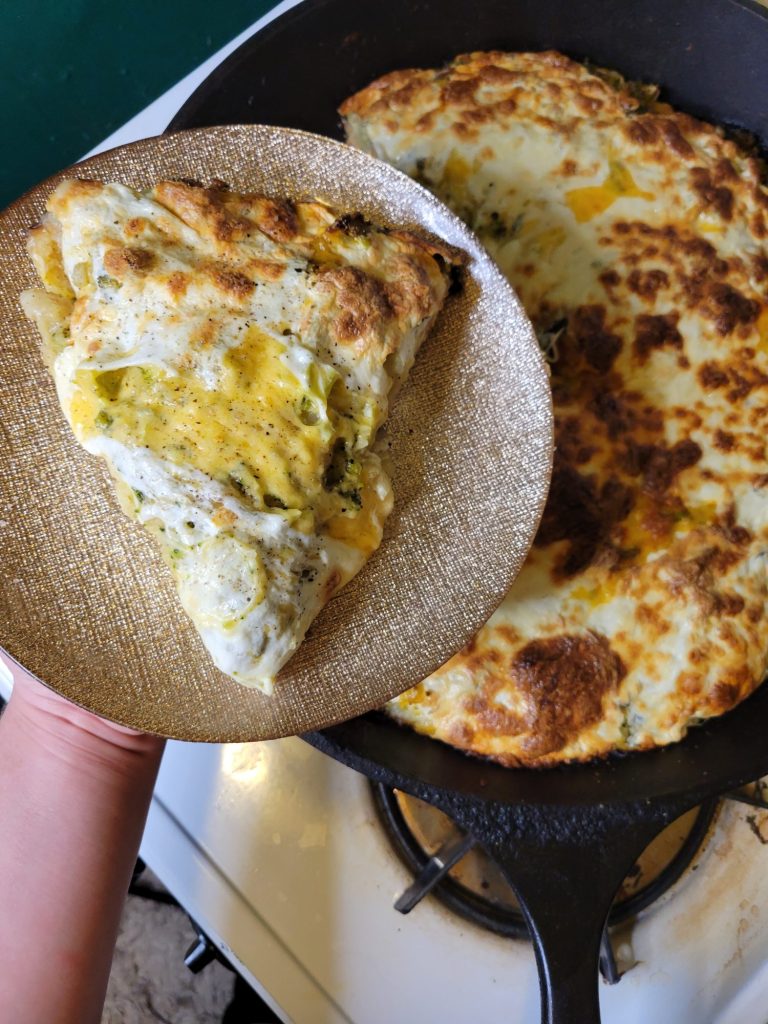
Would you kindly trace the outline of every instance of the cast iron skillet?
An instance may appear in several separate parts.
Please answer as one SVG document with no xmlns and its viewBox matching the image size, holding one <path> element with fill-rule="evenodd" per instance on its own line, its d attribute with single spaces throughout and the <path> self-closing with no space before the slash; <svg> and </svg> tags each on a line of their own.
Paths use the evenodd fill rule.
<svg viewBox="0 0 768 1024">
<path fill-rule="evenodd" d="M 631 78 L 662 83 L 666 99 L 688 112 L 720 123 L 746 127 L 768 145 L 768 13 L 750 0 L 529 0 L 307 0 L 249 40 L 209 77 L 170 123 L 172 130 L 225 123 L 257 122 L 292 126 L 341 137 L 336 109 L 341 100 L 385 72 L 401 67 L 438 65 L 458 53 L 476 49 L 554 49 L 619 70 Z M 599 1021 L 597 962 L 601 934 L 613 895 L 641 850 L 666 823 L 703 799 L 768 773 L 768 690 L 766 686 L 733 712 L 694 731 L 678 746 L 586 766 L 544 771 L 510 770 L 474 759 L 401 728 L 375 713 L 305 737 L 314 746 L 374 779 L 402 788 L 444 809 L 477 836 L 501 864 L 521 899 L 534 939 L 541 982 L 542 1019 L 550 1024 L 588 1024 Z"/>
</svg>

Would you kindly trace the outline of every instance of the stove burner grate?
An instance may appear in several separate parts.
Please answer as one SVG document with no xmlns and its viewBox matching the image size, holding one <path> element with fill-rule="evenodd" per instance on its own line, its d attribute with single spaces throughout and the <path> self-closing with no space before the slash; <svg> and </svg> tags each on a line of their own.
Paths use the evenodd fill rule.
<svg viewBox="0 0 768 1024">
<path fill-rule="evenodd" d="M 501 936 L 517 939 L 530 939 L 528 928 L 512 888 L 493 861 L 471 835 L 465 833 L 440 811 L 413 797 L 375 782 L 370 783 L 377 813 L 398 856 L 414 875 L 414 881 L 395 902 L 395 909 L 407 914 L 430 892 L 445 906 L 460 917 Z M 658 899 L 680 879 L 702 846 L 716 813 L 720 800 L 713 797 L 669 826 L 662 834 L 670 833 L 666 846 L 674 846 L 673 852 L 656 853 L 655 860 L 662 860 L 652 868 L 642 862 L 653 848 L 652 844 L 627 878 L 610 913 L 602 945 L 600 968 L 606 982 L 617 983 L 622 975 L 614 955 L 609 929 L 634 917 Z M 468 879 L 459 880 L 463 868 L 473 857 L 481 861 L 463 870 Z M 754 798 L 739 793 L 732 796 L 753 802 Z"/>
</svg>

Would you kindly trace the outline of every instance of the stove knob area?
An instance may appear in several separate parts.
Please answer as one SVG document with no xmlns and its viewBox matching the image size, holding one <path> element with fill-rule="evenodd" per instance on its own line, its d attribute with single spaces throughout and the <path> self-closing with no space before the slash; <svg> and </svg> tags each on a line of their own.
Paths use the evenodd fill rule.
<svg viewBox="0 0 768 1024">
<path fill-rule="evenodd" d="M 229 969 L 233 969 L 230 963 L 221 953 L 217 946 L 212 942 L 201 928 L 190 918 L 191 923 L 196 933 L 196 937 L 188 949 L 184 957 L 184 965 L 194 974 L 198 974 L 211 963 L 216 960 Z"/>
</svg>

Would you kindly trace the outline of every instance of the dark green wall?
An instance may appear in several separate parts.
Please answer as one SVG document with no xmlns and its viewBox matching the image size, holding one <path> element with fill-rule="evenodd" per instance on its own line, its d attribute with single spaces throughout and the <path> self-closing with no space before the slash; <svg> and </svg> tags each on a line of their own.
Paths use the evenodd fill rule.
<svg viewBox="0 0 768 1024">
<path fill-rule="evenodd" d="M 1 0 L 0 35 L 0 209 L 40 179 L 77 159 L 273 6 L 276 0 L 136 0 L 124 4 L 105 0 Z"/>
</svg>

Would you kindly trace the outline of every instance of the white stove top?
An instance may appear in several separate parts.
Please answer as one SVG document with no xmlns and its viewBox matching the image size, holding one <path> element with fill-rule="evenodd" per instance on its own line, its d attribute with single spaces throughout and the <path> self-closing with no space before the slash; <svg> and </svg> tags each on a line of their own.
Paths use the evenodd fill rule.
<svg viewBox="0 0 768 1024">
<path fill-rule="evenodd" d="M 377 822 L 365 780 L 294 738 L 255 745 L 205 746 L 171 743 L 158 783 L 142 854 L 180 901 L 286 1018 L 299 1024 L 344 1021 L 366 1024 L 416 1021 L 466 1024 L 468 1020 L 538 1022 L 538 984 L 530 945 L 501 938 L 458 920 L 429 896 L 406 918 L 393 911 L 392 902 L 410 881 Z M 715 1024 L 766 1024 L 768 1012 L 768 852 L 745 819 L 751 814 L 768 841 L 768 815 L 731 803 L 723 807 L 713 834 L 692 870 L 635 924 L 630 942 L 638 964 L 615 986 L 600 985 L 604 1024 Z"/>
<path fill-rule="evenodd" d="M 284 1019 L 295 1024 L 388 1024 L 411 1021 L 446 1024 L 499 1021 L 533 1024 L 539 1021 L 539 996 L 532 948 L 526 943 L 501 938 L 458 920 L 429 896 L 406 918 L 395 912 L 391 905 L 410 880 L 377 823 L 365 780 L 295 739 L 248 745 L 168 744 L 141 848 L 142 857 L 223 952 Z M 731 803 L 723 808 L 706 848 L 677 885 L 634 924 L 631 941 L 638 964 L 615 986 L 600 985 L 604 1024 L 767 1024 L 768 1014 L 768 851 L 746 819 L 750 815 L 768 842 L 768 815 Z M 224 56 L 296 0 L 286 0 L 99 146 L 96 151 L 161 132 L 183 101 Z M 0 693 L 9 689 L 0 671 Z"/>
</svg>

